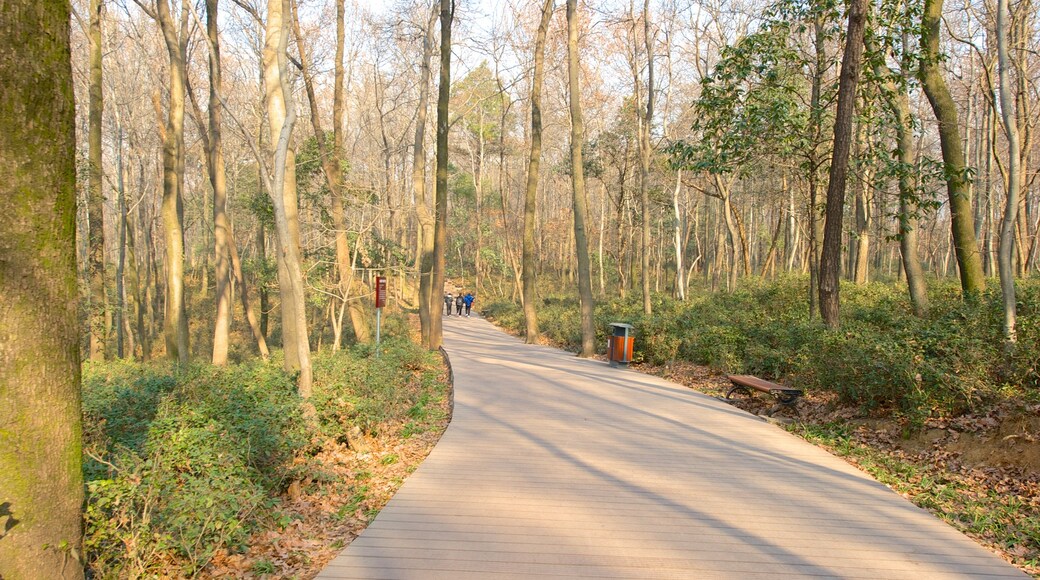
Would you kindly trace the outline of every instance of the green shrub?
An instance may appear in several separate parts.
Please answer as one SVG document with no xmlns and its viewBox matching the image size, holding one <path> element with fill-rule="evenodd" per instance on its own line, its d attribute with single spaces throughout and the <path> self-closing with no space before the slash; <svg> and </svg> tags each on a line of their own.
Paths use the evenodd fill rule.
<svg viewBox="0 0 1040 580">
<path fill-rule="evenodd" d="M 307 442 L 294 386 L 285 373 L 270 364 L 258 363 L 229 368 L 191 367 L 174 376 L 169 366 L 115 364 L 88 368 L 84 379 L 84 400 L 87 447 L 92 457 L 87 463 L 86 550 L 93 573 L 101 577 L 120 577 L 147 574 L 165 566 L 161 559 L 172 556 L 183 565 L 182 573 L 192 574 L 204 567 L 218 549 L 240 546 L 252 528 L 259 508 L 269 503 L 290 476 L 291 458 Z"/>
<path fill-rule="evenodd" d="M 790 382 L 803 387 L 833 391 L 847 404 L 899 413 L 919 422 L 933 412 L 957 414 L 992 398 L 1011 394 L 1034 396 L 1040 386 L 1040 282 L 1033 280 L 1018 281 L 1018 345 L 1008 349 L 1002 338 L 1002 312 L 999 291 L 995 288 L 973 300 L 963 300 L 955 281 L 930 281 L 931 312 L 927 318 L 914 317 L 903 284 L 842 285 L 841 331 L 831 331 L 808 317 L 806 277 L 790 276 L 771 283 L 753 278 L 731 293 L 694 293 L 685 304 L 666 297 L 655 297 L 653 316 L 643 316 L 639 296 L 600 302 L 596 307 L 597 345 L 603 345 L 609 321 L 631 322 L 636 328 L 636 360 L 662 364 L 678 359 L 706 365 L 725 373 L 745 372 Z M 575 296 L 545 298 L 538 311 L 541 331 L 555 341 L 576 350 L 580 343 L 580 327 Z M 501 301 L 489 308 L 497 322 L 517 331 L 524 324 L 518 307 Z"/>
</svg>

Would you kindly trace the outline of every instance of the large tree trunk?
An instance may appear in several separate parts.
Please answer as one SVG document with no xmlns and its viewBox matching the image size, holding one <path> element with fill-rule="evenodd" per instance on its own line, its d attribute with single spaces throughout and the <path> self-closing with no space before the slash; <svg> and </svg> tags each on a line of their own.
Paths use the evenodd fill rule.
<svg viewBox="0 0 1040 580">
<path fill-rule="evenodd" d="M 856 98 L 856 88 L 861 70 L 866 14 L 866 0 L 852 0 L 850 4 L 848 30 L 839 83 L 837 110 L 834 131 L 834 145 L 827 194 L 826 219 L 820 269 L 820 308 L 822 317 L 826 325 L 835 329 L 839 327 L 839 299 L 842 229 L 847 172 L 853 131 L 853 116 Z"/>
<path fill-rule="evenodd" d="M 418 228 L 417 239 L 416 265 L 419 276 L 419 312 L 422 344 L 429 344 L 433 311 L 440 312 L 441 297 L 439 293 L 433 292 L 434 236 L 434 218 L 429 209 L 430 205 L 426 185 L 426 159 L 425 136 L 429 98 L 430 73 L 430 61 L 433 51 L 433 29 L 439 6 L 432 4 L 423 37 L 423 59 L 421 65 L 419 102 L 417 106 L 416 126 L 413 144 L 412 186 L 416 204 Z"/>
<path fill-rule="evenodd" d="M 680 197 L 682 182 L 681 178 L 682 174 L 682 170 L 677 170 L 675 188 L 673 194 L 673 239 L 675 255 L 676 273 L 676 296 L 678 300 L 685 301 L 686 295 L 686 282 L 684 266 L 684 254 L 685 246 L 682 235 L 682 215 L 680 211 Z"/>
<path fill-rule="evenodd" d="M 535 233 L 536 229 L 537 195 L 541 154 L 542 125 L 541 94 L 544 75 L 544 57 L 546 36 L 553 10 L 554 0 L 543 0 L 540 22 L 536 37 L 534 57 L 534 69 L 531 92 L 531 144 L 524 207 L 524 225 L 522 266 L 523 274 L 523 309 L 525 320 L 525 341 L 529 344 L 537 343 L 539 332 L 536 303 L 536 288 L 537 270 Z"/>
<path fill-rule="evenodd" d="M 218 26 L 218 0 L 206 0 L 208 41 L 210 45 L 209 67 L 210 71 L 209 120 L 210 147 L 209 152 L 210 180 L 213 194 L 214 242 L 214 265 L 216 289 L 215 299 L 216 307 L 212 359 L 214 365 L 223 365 L 227 363 L 232 299 L 230 252 L 229 248 L 230 228 L 226 211 L 227 200 L 226 173 L 222 142 L 221 96 L 222 84 L 222 73 L 220 59 L 220 44 Z"/>
<path fill-rule="evenodd" d="M 102 0 L 90 0 L 89 30 L 88 34 L 90 55 L 88 96 L 89 102 L 88 125 L 88 171 L 87 190 L 89 295 L 88 312 L 89 356 L 91 360 L 104 360 L 105 354 L 106 332 L 104 230 L 103 208 L 104 202 L 102 189 L 103 173 L 102 143 L 103 103 L 102 51 L 102 18 L 104 9 Z"/>
<path fill-rule="evenodd" d="M 0 87 L 4 87 L 0 105 L 0 211 L 0 351 L 0 543 L 0 578 L 15 579 L 83 579 L 81 510 L 84 496 L 81 463 L 80 359 L 75 228 L 76 211 L 75 116 L 69 37 L 70 12 L 67 1 L 5 0 L 0 7 Z"/>
<path fill-rule="evenodd" d="M 440 27 L 441 31 L 439 88 L 437 112 L 435 204 L 435 222 L 432 288 L 433 296 L 440 297 L 444 289 L 446 269 L 448 182 L 448 150 L 450 83 L 451 45 L 451 31 L 454 15 L 454 0 L 440 0 Z M 439 307 L 431 310 L 429 349 L 434 350 L 440 349 L 443 339 L 442 312 Z"/>
<path fill-rule="evenodd" d="M 307 332 L 303 276 L 298 240 L 298 230 L 293 231 L 293 222 L 296 216 L 295 175 L 293 168 L 295 161 L 290 154 L 290 143 L 296 118 L 296 113 L 288 81 L 287 58 L 289 0 L 269 0 L 263 54 L 265 91 L 269 119 L 272 153 L 274 164 L 269 193 L 272 200 L 278 240 L 279 262 L 283 271 L 284 285 L 280 285 L 283 314 L 283 342 L 288 366 L 293 363 L 288 360 L 293 354 L 300 373 L 297 386 L 300 397 L 307 398 L 311 395 L 312 381 L 309 338 Z"/>
<path fill-rule="evenodd" d="M 586 229 L 587 203 L 585 188 L 582 148 L 584 141 L 584 130 L 580 97 L 578 39 L 576 0 L 567 0 L 568 44 L 568 78 L 571 125 L 571 140 L 570 144 L 574 222 L 574 238 L 578 264 L 578 281 L 580 304 L 582 334 L 581 357 L 591 357 L 595 355 L 594 304 L 591 283 L 591 272 Z"/>
<path fill-rule="evenodd" d="M 1013 101 L 1009 71 L 1010 61 L 1008 46 L 1008 40 L 1010 25 L 1010 13 L 1007 0 L 998 0 L 997 8 L 998 71 L 1000 104 L 1008 146 L 1008 184 L 1005 210 L 1001 226 L 998 252 L 998 268 L 1003 304 L 1005 340 L 1009 343 L 1016 343 L 1016 295 L 1012 257 L 1013 238 L 1019 203 L 1021 184 L 1020 151 L 1021 147 L 1019 129 L 1016 117 L 1016 105 Z"/>
<path fill-rule="evenodd" d="M 188 33 L 188 5 L 183 3 L 179 27 L 174 24 L 167 0 L 158 0 L 156 12 L 165 41 L 170 61 L 170 84 L 169 109 L 163 145 L 163 185 L 162 216 L 166 246 L 166 300 L 164 330 L 167 357 L 185 364 L 190 358 L 188 323 L 185 303 L 183 217 L 184 137 L 185 92 L 186 88 L 186 49 Z"/>
<path fill-rule="evenodd" d="M 925 0 L 921 31 L 921 50 L 919 74 L 923 88 L 939 125 L 939 134 L 945 172 L 951 216 L 952 235 L 963 294 L 968 295 L 977 295 L 985 289 L 985 280 L 975 235 L 969 187 L 969 176 L 965 161 L 958 120 L 957 107 L 951 96 L 945 80 L 941 75 L 939 41 L 943 0 Z"/>
</svg>

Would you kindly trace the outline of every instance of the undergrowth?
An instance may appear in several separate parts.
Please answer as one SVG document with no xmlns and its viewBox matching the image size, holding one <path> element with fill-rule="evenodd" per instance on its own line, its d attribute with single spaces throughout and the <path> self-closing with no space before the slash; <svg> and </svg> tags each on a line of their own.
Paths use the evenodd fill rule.
<svg viewBox="0 0 1040 580">
<path fill-rule="evenodd" d="M 421 432 L 432 419 L 429 402 L 444 395 L 448 387 L 437 380 L 442 367 L 440 358 L 401 338 L 386 340 L 377 359 L 372 346 L 362 345 L 337 353 L 318 352 L 314 359 L 314 404 L 317 420 L 305 420 L 292 376 L 283 371 L 279 361 L 251 361 L 221 369 L 201 364 L 178 368 L 169 363 L 91 362 L 84 365 L 83 394 L 87 491 L 85 550 L 91 574 L 98 579 L 160 575 L 193 576 L 201 572 L 217 552 L 242 551 L 250 534 L 264 525 L 278 525 L 282 493 L 293 480 L 322 478 L 321 466 L 310 460 L 328 442 L 345 442 L 350 432 L 376 433 L 385 425 L 410 424 L 412 432 Z"/>
<path fill-rule="evenodd" d="M 924 319 L 913 316 L 904 288 L 893 284 L 842 285 L 841 330 L 828 330 L 819 320 L 808 318 L 806 278 L 792 277 L 773 282 L 750 280 L 733 293 L 695 293 L 686 303 L 655 295 L 652 316 L 643 315 L 639 296 L 596 303 L 597 344 L 605 346 L 609 322 L 626 322 L 636 326 L 635 360 L 661 365 L 677 360 L 695 362 L 725 373 L 747 373 L 785 381 L 803 388 L 836 392 L 843 404 L 858 406 L 871 413 L 894 413 L 919 426 L 930 414 L 959 414 L 1007 396 L 1034 397 L 1040 382 L 1038 367 L 1040 360 L 1040 281 L 1018 282 L 1018 346 L 1007 349 L 1002 338 L 1002 312 L 999 292 L 995 288 L 972 300 L 963 300 L 954 283 L 933 281 L 930 290 L 931 311 Z M 538 304 L 540 330 L 550 341 L 576 350 L 581 341 L 577 296 L 549 296 Z M 522 311 L 512 302 L 501 301 L 487 305 L 484 314 L 520 334 L 524 327 Z"/>
</svg>

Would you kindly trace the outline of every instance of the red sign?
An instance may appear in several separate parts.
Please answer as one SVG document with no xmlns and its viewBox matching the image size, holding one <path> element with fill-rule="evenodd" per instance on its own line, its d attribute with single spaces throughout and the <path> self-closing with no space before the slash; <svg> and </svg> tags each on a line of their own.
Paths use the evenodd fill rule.
<svg viewBox="0 0 1040 580">
<path fill-rule="evenodd" d="M 380 308 L 384 307 L 386 302 L 387 288 L 387 281 L 385 277 L 376 277 L 375 290 L 375 307 Z"/>
</svg>

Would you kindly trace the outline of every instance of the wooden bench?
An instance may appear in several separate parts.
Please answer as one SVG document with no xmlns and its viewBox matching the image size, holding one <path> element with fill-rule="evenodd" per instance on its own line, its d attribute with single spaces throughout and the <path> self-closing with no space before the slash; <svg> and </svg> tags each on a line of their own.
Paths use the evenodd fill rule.
<svg viewBox="0 0 1040 580">
<path fill-rule="evenodd" d="M 725 396 L 727 400 L 736 392 L 741 392 L 750 395 L 752 390 L 758 391 L 769 394 L 780 403 L 785 404 L 792 404 L 804 393 L 801 390 L 785 387 L 779 384 L 767 381 L 751 375 L 727 375 L 728 379 L 733 385 Z"/>
</svg>

